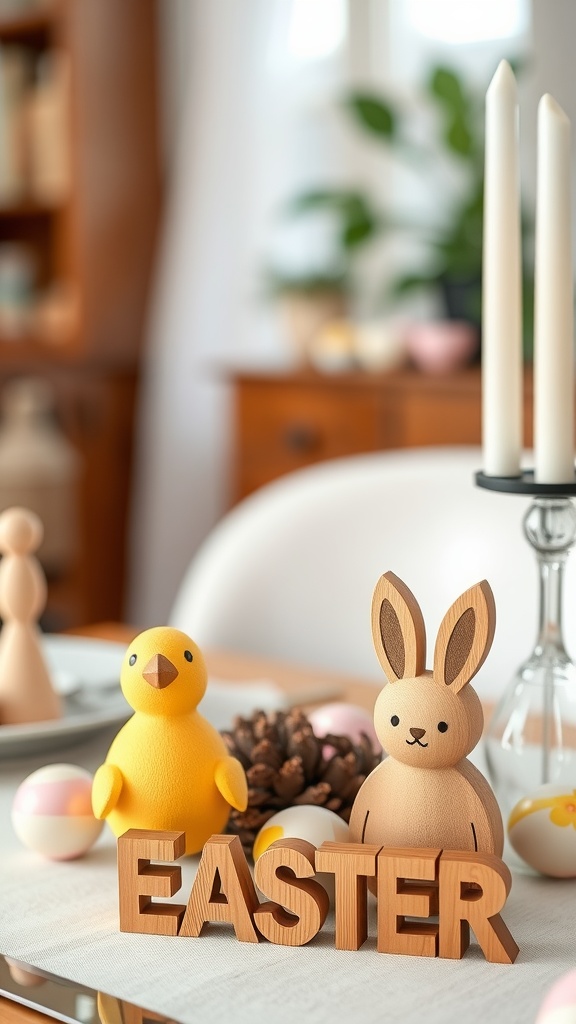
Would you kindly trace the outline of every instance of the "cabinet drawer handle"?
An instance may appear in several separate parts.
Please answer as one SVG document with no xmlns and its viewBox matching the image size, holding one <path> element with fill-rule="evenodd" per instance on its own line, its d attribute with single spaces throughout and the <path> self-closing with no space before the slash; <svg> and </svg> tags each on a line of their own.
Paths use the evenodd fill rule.
<svg viewBox="0 0 576 1024">
<path fill-rule="evenodd" d="M 290 451 L 298 453 L 304 453 L 309 452 L 316 448 L 321 440 L 321 436 L 317 429 L 307 424 L 301 423 L 288 426 L 284 434 L 284 441 L 285 445 Z"/>
</svg>

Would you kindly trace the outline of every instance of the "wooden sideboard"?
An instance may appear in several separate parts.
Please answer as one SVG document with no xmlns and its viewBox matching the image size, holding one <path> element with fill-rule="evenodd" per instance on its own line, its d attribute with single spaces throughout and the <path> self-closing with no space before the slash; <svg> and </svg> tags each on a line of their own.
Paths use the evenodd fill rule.
<svg viewBox="0 0 576 1024">
<path fill-rule="evenodd" d="M 409 368 L 381 375 L 362 373 L 324 375 L 308 370 L 286 373 L 237 372 L 233 374 L 235 451 L 232 472 L 232 499 L 238 500 L 279 476 L 322 460 L 352 454 L 379 450 L 441 445 L 476 445 L 481 441 L 481 376 L 479 367 L 471 367 L 450 376 L 428 376 Z M 532 378 L 527 372 L 524 393 L 525 445 L 532 444 Z"/>
</svg>

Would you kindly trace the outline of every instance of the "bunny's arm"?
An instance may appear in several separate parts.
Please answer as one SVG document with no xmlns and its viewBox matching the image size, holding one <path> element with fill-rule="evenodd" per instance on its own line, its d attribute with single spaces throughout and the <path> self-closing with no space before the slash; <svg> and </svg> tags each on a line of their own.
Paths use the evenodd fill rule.
<svg viewBox="0 0 576 1024">
<path fill-rule="evenodd" d="M 385 760 L 373 770 L 363 783 L 354 801 L 349 822 L 350 841 L 356 843 L 372 843 L 379 842 L 383 814 L 386 807 L 386 794 L 385 789 L 387 773 L 384 768 L 389 766 Z"/>
<path fill-rule="evenodd" d="M 458 765 L 458 770 L 467 782 L 471 790 L 468 794 L 468 808 L 470 815 L 470 821 L 475 849 L 480 852 L 491 853 L 502 856 L 504 841 L 504 833 L 501 813 L 492 789 L 482 774 L 467 759 Z"/>
</svg>

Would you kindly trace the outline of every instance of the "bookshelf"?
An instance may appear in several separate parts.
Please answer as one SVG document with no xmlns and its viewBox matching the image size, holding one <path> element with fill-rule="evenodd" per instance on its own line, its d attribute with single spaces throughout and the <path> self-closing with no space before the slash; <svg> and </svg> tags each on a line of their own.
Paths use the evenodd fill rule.
<svg viewBox="0 0 576 1024">
<path fill-rule="evenodd" d="M 14 377 L 30 375 L 46 378 L 54 392 L 57 420 L 80 457 L 81 471 L 78 487 L 79 543 L 73 563 L 61 577 L 50 578 L 47 628 L 61 628 L 122 615 L 135 404 L 139 377 L 139 361 L 160 204 L 157 67 L 157 0 L 39 0 L 7 5 L 0 0 L 0 108 L 0 137 L 13 143 L 14 152 L 0 161 L 0 389 Z"/>
</svg>

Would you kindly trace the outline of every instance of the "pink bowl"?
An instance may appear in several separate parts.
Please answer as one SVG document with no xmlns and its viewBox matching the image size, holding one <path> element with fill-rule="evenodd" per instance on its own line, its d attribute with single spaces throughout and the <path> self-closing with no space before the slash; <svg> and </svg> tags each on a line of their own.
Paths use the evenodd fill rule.
<svg viewBox="0 0 576 1024">
<path fill-rule="evenodd" d="M 409 329 L 406 340 L 407 350 L 417 368 L 428 374 L 447 374 L 470 362 L 478 348 L 478 334 L 474 325 L 461 321 L 432 321 L 415 324 Z"/>
</svg>

